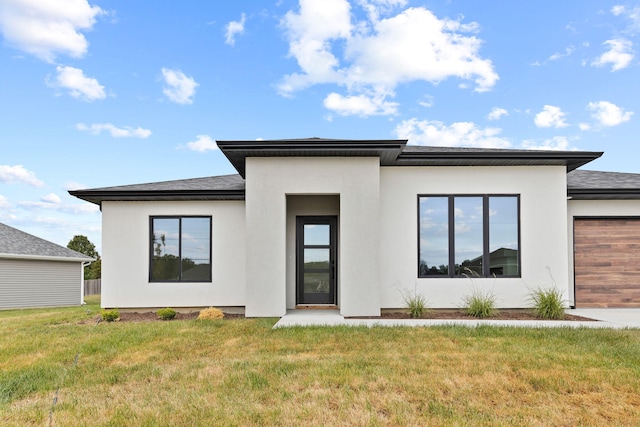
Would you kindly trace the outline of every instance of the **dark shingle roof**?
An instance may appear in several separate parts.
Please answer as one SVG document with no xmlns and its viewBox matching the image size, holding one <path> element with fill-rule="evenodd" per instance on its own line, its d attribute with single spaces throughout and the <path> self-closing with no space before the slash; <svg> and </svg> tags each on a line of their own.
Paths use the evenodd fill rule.
<svg viewBox="0 0 640 427">
<path fill-rule="evenodd" d="M 571 172 L 567 176 L 567 183 L 568 195 L 574 199 L 640 199 L 640 174 L 628 173 L 581 170 L 576 170 Z"/>
<path fill-rule="evenodd" d="M 565 166 L 567 171 L 571 171 L 601 156 L 603 152 L 571 151 L 494 149 L 451 147 L 407 146 L 407 140 L 355 140 L 314 138 L 255 141 L 251 140 L 217 141 L 218 146 L 240 174 L 132 185 L 70 191 L 71 195 L 99 205 L 104 201 L 200 200 L 245 200 L 245 182 L 243 177 L 246 157 L 380 157 L 380 166 Z"/>
<path fill-rule="evenodd" d="M 566 166 L 568 172 L 602 156 L 601 152 L 543 150 L 526 150 L 416 146 L 407 145 L 407 140 L 348 140 L 313 138 L 306 139 L 217 141 L 218 147 L 243 177 L 245 172 L 245 161 L 247 157 L 311 157 L 315 156 L 332 157 L 379 157 L 381 166 L 536 166 L 540 165 L 555 166 Z"/>
<path fill-rule="evenodd" d="M 32 257 L 36 258 L 40 257 L 51 258 L 67 258 L 71 260 L 82 261 L 90 261 L 93 259 L 80 253 L 53 243 L 6 225 L 0 222 L 0 257 L 15 255 L 27 258 Z"/>
<path fill-rule="evenodd" d="M 70 194 L 84 200 L 94 203 L 99 204 L 103 201 L 152 200 L 244 200 L 245 181 L 239 174 L 229 175 L 159 182 L 151 183 L 69 191 Z"/>
</svg>

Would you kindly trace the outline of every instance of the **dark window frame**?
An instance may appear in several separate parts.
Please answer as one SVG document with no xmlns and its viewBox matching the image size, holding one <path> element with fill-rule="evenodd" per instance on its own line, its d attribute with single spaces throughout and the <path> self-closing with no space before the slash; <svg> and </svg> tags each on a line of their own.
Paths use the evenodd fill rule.
<svg viewBox="0 0 640 427">
<path fill-rule="evenodd" d="M 212 236 L 213 232 L 212 216 L 202 215 L 157 215 L 149 217 L 149 264 L 148 278 L 150 283 L 212 283 L 213 279 L 213 261 L 212 256 L 213 240 Z M 209 220 L 209 233 L 208 237 L 209 241 L 209 276 L 207 280 L 186 280 L 182 279 L 183 272 L 182 271 L 182 219 L 199 218 Z M 154 279 L 152 276 L 154 257 L 154 219 L 174 219 L 178 220 L 178 247 L 179 245 L 178 253 L 179 279 L 175 280 Z"/>
<path fill-rule="evenodd" d="M 483 236 L 483 252 L 482 256 L 483 268 L 483 275 L 479 278 L 522 278 L 521 247 L 521 199 L 520 194 L 418 194 L 417 197 L 417 270 L 417 277 L 426 279 L 449 278 L 461 278 L 466 276 L 455 273 L 455 198 L 470 197 L 482 198 L 483 224 L 482 222 Z M 516 198 L 517 234 L 518 249 L 517 252 L 517 259 L 518 275 L 491 275 L 489 266 L 490 254 L 490 212 L 489 208 L 491 198 L 505 198 L 507 197 Z M 447 274 L 437 275 L 427 275 L 421 274 L 421 230 L 420 199 L 429 197 L 436 198 L 447 198 L 448 250 L 448 262 L 449 262 Z"/>
</svg>

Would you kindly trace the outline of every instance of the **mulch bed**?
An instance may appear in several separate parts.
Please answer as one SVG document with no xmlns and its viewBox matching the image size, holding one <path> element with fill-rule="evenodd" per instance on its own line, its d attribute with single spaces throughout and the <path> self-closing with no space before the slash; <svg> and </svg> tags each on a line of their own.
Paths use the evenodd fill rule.
<svg viewBox="0 0 640 427">
<path fill-rule="evenodd" d="M 119 322 L 143 322 L 162 321 L 155 312 L 120 312 Z M 194 312 L 184 313 L 178 312 L 173 320 L 190 320 L 198 318 L 199 312 Z M 224 319 L 231 319 L 244 318 L 244 314 L 226 313 L 225 312 Z M 101 316 L 99 314 L 94 320 L 101 320 Z"/>
<path fill-rule="evenodd" d="M 495 315 L 484 319 L 493 320 L 544 320 L 536 316 L 531 310 L 519 309 L 501 310 Z M 443 310 L 434 309 L 427 312 L 421 319 L 442 319 L 449 320 L 453 319 L 470 320 L 478 320 L 478 318 L 471 316 L 460 310 L 443 309 Z M 155 312 L 121 312 L 119 322 L 143 322 L 162 321 Z M 412 319 L 407 312 L 391 312 L 383 311 L 380 317 L 371 316 L 347 317 L 354 319 Z M 174 320 L 184 320 L 197 319 L 199 312 L 182 313 L 178 312 Z M 566 314 L 561 320 L 570 321 L 596 321 L 596 320 L 579 316 Z M 233 319 L 244 318 L 244 314 L 230 313 L 225 313 L 224 319 Z M 101 319 L 98 315 L 95 320 Z"/>
<path fill-rule="evenodd" d="M 485 320 L 548 320 L 542 319 L 536 316 L 533 311 L 525 309 L 512 309 L 510 310 L 499 310 L 495 315 L 482 319 Z M 420 319 L 469 320 L 478 320 L 478 318 L 467 314 L 462 310 L 441 309 L 443 310 L 434 309 L 426 312 Z M 349 317 L 357 319 L 411 319 L 410 315 L 405 312 L 382 312 L 381 316 L 377 317 Z M 571 321 L 596 321 L 596 320 L 579 316 L 565 314 L 563 318 L 558 320 Z"/>
</svg>

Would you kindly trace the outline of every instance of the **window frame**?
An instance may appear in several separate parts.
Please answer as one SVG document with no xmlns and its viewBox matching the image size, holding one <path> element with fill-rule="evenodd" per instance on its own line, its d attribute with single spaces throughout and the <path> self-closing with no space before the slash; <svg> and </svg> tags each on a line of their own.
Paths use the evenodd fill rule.
<svg viewBox="0 0 640 427">
<path fill-rule="evenodd" d="M 482 230 L 483 240 L 482 267 L 483 275 L 479 278 L 494 278 L 498 279 L 507 278 L 522 278 L 521 247 L 521 194 L 482 194 L 463 193 L 459 194 L 417 194 L 417 277 L 421 279 L 463 278 L 467 276 L 455 274 L 455 198 L 469 197 L 482 198 Z M 506 197 L 516 198 L 517 242 L 518 246 L 517 255 L 517 259 L 518 275 L 491 275 L 489 266 L 490 258 L 490 202 L 491 198 L 508 198 Z M 420 266 L 421 258 L 421 214 L 420 202 L 422 198 L 447 198 L 447 204 L 448 262 L 449 261 L 447 274 L 437 275 L 422 275 Z"/>
<path fill-rule="evenodd" d="M 212 257 L 213 241 L 212 215 L 154 215 L 149 217 L 149 252 L 148 275 L 149 283 L 213 283 L 213 261 Z M 209 223 L 209 233 L 208 237 L 209 243 L 209 249 L 208 253 L 209 259 L 209 276 L 208 280 L 186 280 L 182 279 L 183 274 L 182 267 L 183 260 L 182 257 L 182 248 L 183 244 L 182 237 L 183 228 L 182 223 L 182 219 L 191 219 L 193 218 L 208 219 Z M 179 279 L 175 280 L 166 280 L 154 279 L 152 276 L 154 261 L 154 219 L 178 219 L 178 251 Z"/>
</svg>

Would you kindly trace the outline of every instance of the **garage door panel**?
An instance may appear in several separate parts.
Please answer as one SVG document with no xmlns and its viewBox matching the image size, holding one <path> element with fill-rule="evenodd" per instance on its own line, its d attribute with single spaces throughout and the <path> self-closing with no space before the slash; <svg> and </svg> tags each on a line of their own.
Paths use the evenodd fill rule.
<svg viewBox="0 0 640 427">
<path fill-rule="evenodd" d="M 577 307 L 640 307 L 640 218 L 624 219 L 576 219 L 574 223 L 574 246 L 575 294 Z"/>
</svg>

